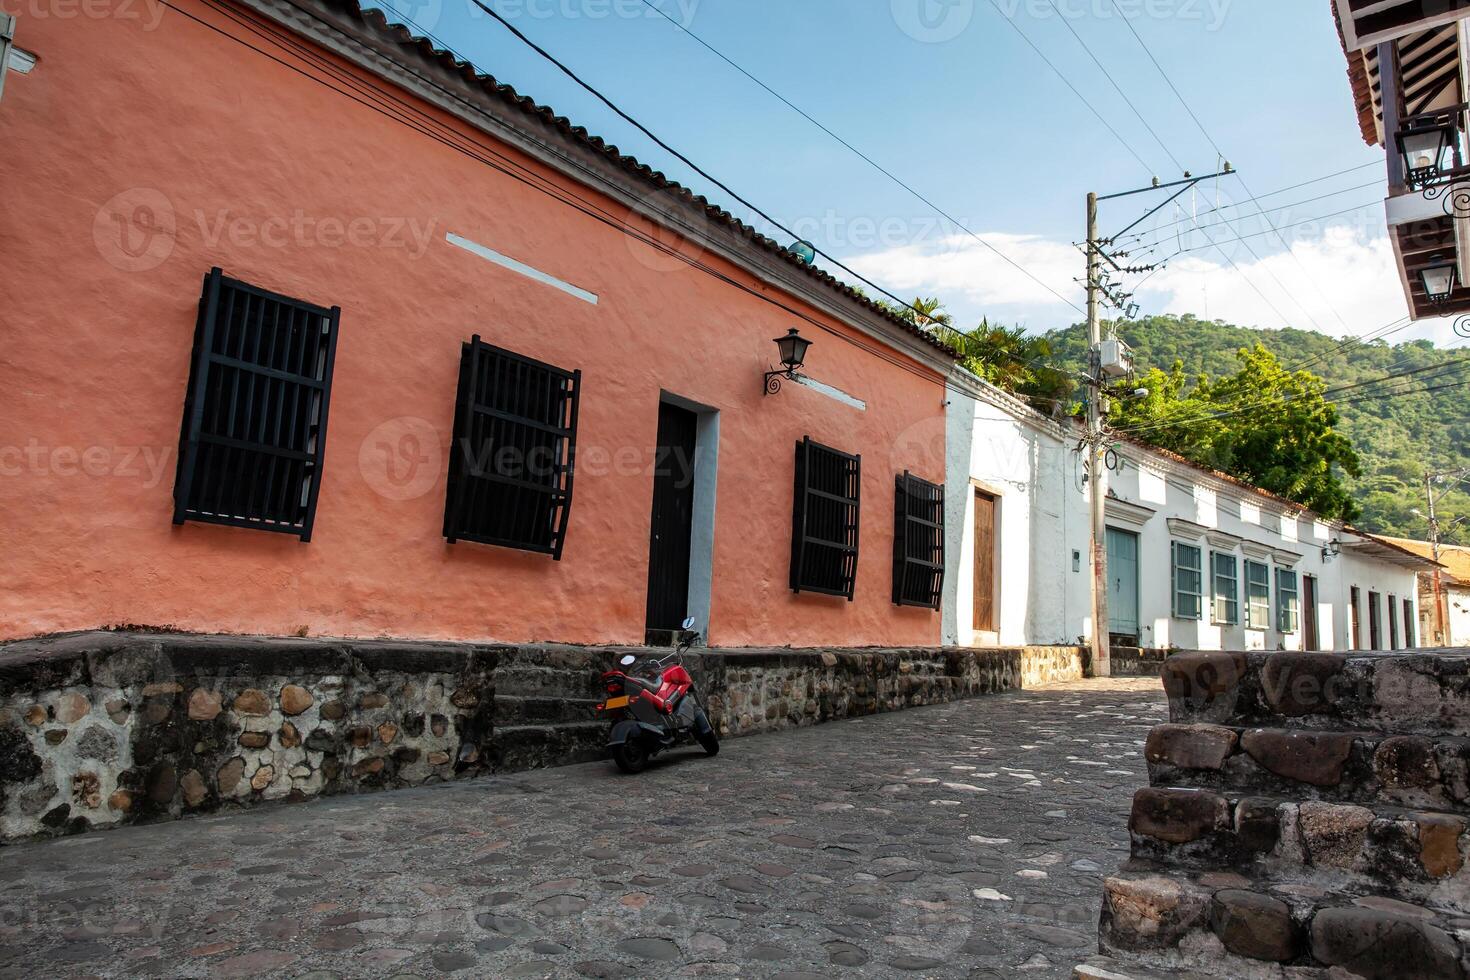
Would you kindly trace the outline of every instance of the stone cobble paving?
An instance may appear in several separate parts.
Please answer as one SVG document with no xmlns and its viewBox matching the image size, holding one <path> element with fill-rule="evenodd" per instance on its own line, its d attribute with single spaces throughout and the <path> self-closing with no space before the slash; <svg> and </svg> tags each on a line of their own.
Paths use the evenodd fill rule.
<svg viewBox="0 0 1470 980">
<path fill-rule="evenodd" d="M 702 976 L 759 977 L 1062 977 L 1095 949 L 1101 878 L 1127 855 L 1127 814 L 1133 790 L 1147 781 L 1141 743 L 1166 710 L 1157 679 L 1079 682 L 726 742 L 717 759 L 681 749 L 633 778 L 600 763 L 103 832 L 0 849 L 0 977 L 381 977 L 406 976 L 622 978 Z"/>
</svg>

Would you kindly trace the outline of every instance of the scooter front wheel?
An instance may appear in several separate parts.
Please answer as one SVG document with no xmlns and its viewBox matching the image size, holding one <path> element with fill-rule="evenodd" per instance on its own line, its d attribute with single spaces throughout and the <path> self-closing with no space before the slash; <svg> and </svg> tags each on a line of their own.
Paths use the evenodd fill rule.
<svg viewBox="0 0 1470 980">
<path fill-rule="evenodd" d="M 714 756 L 718 754 L 720 746 L 718 736 L 709 721 L 702 708 L 697 710 L 695 730 L 696 738 L 708 756 Z"/>
<path fill-rule="evenodd" d="M 646 767 L 649 760 L 649 754 L 646 746 L 638 739 L 629 739 L 616 747 L 613 752 L 613 758 L 619 769 L 626 773 L 633 774 L 639 773 Z"/>
</svg>

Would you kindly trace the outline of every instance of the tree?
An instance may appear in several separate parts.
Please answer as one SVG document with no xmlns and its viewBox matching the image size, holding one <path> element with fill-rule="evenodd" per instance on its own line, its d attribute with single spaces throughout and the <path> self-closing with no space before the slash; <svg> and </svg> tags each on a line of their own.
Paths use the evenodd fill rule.
<svg viewBox="0 0 1470 980">
<path fill-rule="evenodd" d="M 1343 478 L 1361 476 L 1360 461 L 1352 443 L 1336 430 L 1340 420 L 1336 407 L 1325 398 L 1325 381 L 1308 371 L 1287 372 L 1273 353 L 1258 343 L 1237 351 L 1238 371 L 1217 378 L 1202 373 L 1190 382 L 1178 360 L 1167 373 L 1153 367 L 1136 384 L 1148 389 L 1147 397 L 1135 398 L 1126 392 L 1115 392 L 1110 423 L 1119 431 L 1178 454 L 1198 464 L 1224 472 L 1303 505 L 1328 518 L 1356 519 L 1360 511 Z"/>
<path fill-rule="evenodd" d="M 977 327 L 967 332 L 949 328 L 939 330 L 937 335 L 961 353 L 961 364 L 982 379 L 1006 391 L 1022 396 L 1043 412 L 1054 414 L 1065 407 L 1074 385 L 1069 375 L 1049 363 L 1053 353 L 1046 337 L 1029 334 L 1020 326 L 1005 326 L 983 319 Z"/>
</svg>

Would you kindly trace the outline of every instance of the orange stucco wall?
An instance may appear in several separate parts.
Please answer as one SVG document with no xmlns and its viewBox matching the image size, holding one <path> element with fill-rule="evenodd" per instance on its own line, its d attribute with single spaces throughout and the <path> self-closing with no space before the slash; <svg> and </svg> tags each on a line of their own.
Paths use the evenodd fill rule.
<svg viewBox="0 0 1470 980">
<path fill-rule="evenodd" d="M 8 637 L 129 622 L 204 631 L 631 643 L 642 639 L 657 403 L 662 389 L 721 410 L 711 638 L 715 644 L 935 644 L 941 616 L 890 603 L 893 474 L 904 469 L 943 479 L 943 388 L 939 376 L 890 351 L 882 359 L 849 341 L 859 335 L 830 320 L 822 332 L 295 72 L 164 6 L 138 3 L 133 17 L 20 17 L 17 42 L 41 57 L 31 75 L 10 74 L 0 105 L 0 267 L 4 267 L 0 400 L 0 635 Z M 180 419 L 201 277 L 215 264 L 235 278 L 343 311 L 314 539 L 169 520 Z M 577 479 L 564 560 L 442 539 L 443 484 L 461 342 L 477 331 L 487 341 L 583 373 Z M 855 603 L 791 593 L 787 587 L 794 442 L 804 435 L 864 456 L 862 547 Z M 759 376 L 774 357 L 771 339 L 795 324 L 815 340 L 808 372 L 868 403 L 862 412 L 800 386 L 763 399 Z M 595 307 L 445 243 L 446 231 L 462 235 L 600 295 Z M 622 217 L 626 210 L 460 127 L 461 133 Z M 204 6 L 184 0 L 182 8 L 297 65 L 299 61 Z"/>
</svg>

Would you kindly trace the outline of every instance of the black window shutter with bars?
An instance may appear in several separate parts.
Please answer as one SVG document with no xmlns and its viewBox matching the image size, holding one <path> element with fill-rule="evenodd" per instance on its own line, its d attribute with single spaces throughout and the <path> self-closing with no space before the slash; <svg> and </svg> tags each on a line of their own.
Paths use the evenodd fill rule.
<svg viewBox="0 0 1470 980">
<path fill-rule="evenodd" d="M 824 446 L 805 437 L 796 446 L 795 485 L 790 586 L 795 593 L 805 591 L 843 597 L 853 601 L 859 542 L 860 474 L 861 458 Z"/>
<path fill-rule="evenodd" d="M 938 610 L 941 604 L 944 573 L 944 488 L 906 472 L 896 477 L 893 581 L 893 603 L 903 606 L 912 606 Z"/>
<path fill-rule="evenodd" d="M 548 554 L 560 561 L 571 503 L 581 371 L 567 371 L 482 342 L 477 335 L 463 345 L 443 531 L 449 542 L 464 540 Z"/>
<path fill-rule="evenodd" d="M 287 297 L 224 276 L 216 267 L 205 278 L 196 324 L 190 377 L 185 401 L 174 493 L 174 524 L 195 521 L 284 532 L 310 541 L 320 485 L 331 382 L 341 308 L 326 308 Z"/>
</svg>

